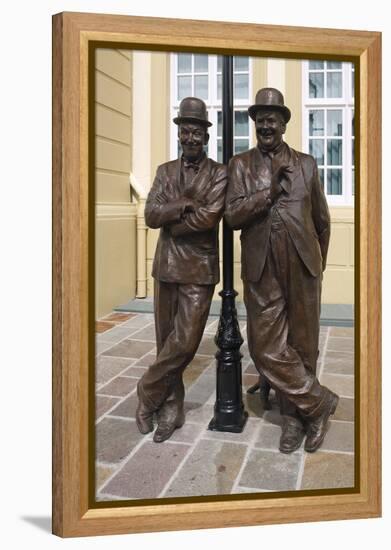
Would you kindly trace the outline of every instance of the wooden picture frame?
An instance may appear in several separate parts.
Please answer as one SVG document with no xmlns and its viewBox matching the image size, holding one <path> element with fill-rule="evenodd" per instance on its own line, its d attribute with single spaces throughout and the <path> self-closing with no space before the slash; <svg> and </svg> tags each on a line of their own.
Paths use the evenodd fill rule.
<svg viewBox="0 0 391 550">
<path fill-rule="evenodd" d="M 53 532 L 62 537 L 224 527 L 355 518 L 378 517 L 381 512 L 381 443 L 380 439 L 381 287 L 381 234 L 381 34 L 376 32 L 274 26 L 75 13 L 64 13 L 53 16 L 53 319 Z M 359 138 L 356 148 L 359 170 L 359 184 L 356 196 L 356 312 L 356 369 L 360 382 L 356 387 L 358 438 L 357 483 L 353 490 L 330 491 L 328 495 L 302 491 L 293 496 L 277 496 L 272 493 L 257 495 L 236 495 L 232 498 L 213 498 L 184 503 L 168 502 L 134 506 L 120 506 L 113 501 L 97 508 L 92 502 L 90 475 L 93 459 L 89 453 L 91 398 L 88 368 L 94 348 L 90 327 L 94 320 L 90 305 L 92 289 L 90 283 L 94 254 L 89 245 L 93 218 L 89 212 L 92 184 L 89 153 L 89 138 L 92 122 L 88 115 L 89 95 L 88 91 L 92 45 L 105 43 L 119 47 L 172 50 L 192 50 L 292 58 L 324 58 L 350 60 L 356 64 L 356 84 L 359 90 L 356 105 L 359 121 Z"/>
</svg>

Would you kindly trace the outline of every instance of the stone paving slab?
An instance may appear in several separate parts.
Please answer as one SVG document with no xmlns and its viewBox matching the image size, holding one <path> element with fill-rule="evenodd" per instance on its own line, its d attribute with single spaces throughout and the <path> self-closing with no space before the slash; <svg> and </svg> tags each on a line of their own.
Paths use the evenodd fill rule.
<svg viewBox="0 0 391 550">
<path fill-rule="evenodd" d="M 97 420 L 99 418 L 117 404 L 120 398 L 97 395 L 96 398 L 96 416 Z"/>
<path fill-rule="evenodd" d="M 321 326 L 318 371 L 320 380 L 341 396 L 338 408 L 330 423 L 330 428 L 321 449 L 313 455 L 304 452 L 303 446 L 290 456 L 277 451 L 281 430 L 281 418 L 273 390 L 270 396 L 272 410 L 264 411 L 258 394 L 247 394 L 245 390 L 258 380 L 258 374 L 250 358 L 246 342 L 242 345 L 243 401 L 249 416 L 245 429 L 241 434 L 214 432 L 207 429 L 214 412 L 216 374 L 214 337 L 219 319 L 211 317 L 199 349 L 193 361 L 184 372 L 186 424 L 180 429 L 176 430 L 170 440 L 156 445 L 152 440 L 153 433 L 144 436 L 139 433 L 135 421 L 135 413 L 137 404 L 136 383 L 156 357 L 155 333 L 152 314 L 116 314 L 97 321 L 97 346 L 96 379 L 98 391 L 96 401 L 98 422 L 96 428 L 97 463 L 96 474 L 97 500 L 109 500 L 207 495 L 212 494 L 249 493 L 352 486 L 354 479 L 354 361 L 353 328 Z M 241 321 L 242 336 L 246 338 L 245 321 Z"/>
<path fill-rule="evenodd" d="M 132 313 L 125 313 L 113 312 L 103 318 L 102 321 L 108 322 L 112 322 L 116 324 L 122 323 L 136 317 L 136 314 Z"/>
<path fill-rule="evenodd" d="M 155 348 L 153 348 L 150 353 L 148 353 L 145 355 L 136 360 L 134 364 L 136 366 L 140 366 L 147 367 L 151 365 L 152 365 L 156 358 Z"/>
<path fill-rule="evenodd" d="M 350 487 L 354 486 L 354 454 L 331 453 L 318 450 L 316 453 L 306 456 L 304 470 L 301 487 L 303 489 L 320 489 L 333 488 Z"/>
<path fill-rule="evenodd" d="M 128 366 L 132 364 L 134 360 L 126 358 L 116 357 L 106 357 L 101 355 L 97 358 L 96 369 L 96 384 L 101 385 L 105 384 L 114 377 L 125 371 Z"/>
<path fill-rule="evenodd" d="M 103 321 L 96 321 L 95 326 L 95 331 L 98 335 L 99 334 L 111 329 L 112 327 L 113 329 L 115 325 L 113 322 Z"/>
<path fill-rule="evenodd" d="M 135 419 L 135 413 L 138 401 L 137 396 L 135 390 L 131 395 L 127 397 L 120 402 L 117 407 L 110 411 L 109 416 L 115 416 L 127 418 L 131 418 Z"/>
<path fill-rule="evenodd" d="M 239 485 L 267 490 L 280 491 L 295 490 L 297 487 L 297 481 L 301 460 L 301 456 L 298 452 L 288 455 L 276 451 L 260 450 L 252 450 L 248 458 L 243 472 L 239 481 Z"/>
<path fill-rule="evenodd" d="M 139 432 L 137 427 L 135 421 L 116 418 L 105 417 L 96 425 L 96 457 L 99 462 L 110 464 L 120 463 L 141 440 L 143 436 Z"/>
<path fill-rule="evenodd" d="M 154 316 L 151 314 L 139 314 L 128 320 L 126 321 L 120 326 L 127 327 L 141 328 L 151 323 L 154 321 Z"/>
<path fill-rule="evenodd" d="M 172 496 L 182 496 L 224 494 L 230 494 L 235 479 L 238 474 L 246 452 L 246 445 L 227 442 L 205 440 L 201 440 L 190 454 L 172 482 L 165 492 L 163 496 L 167 497 Z"/>
<path fill-rule="evenodd" d="M 214 416 L 214 406 L 209 404 L 205 405 L 203 403 L 193 402 L 185 400 L 185 404 L 184 408 L 186 416 L 186 420 L 195 423 L 199 423 L 203 425 L 207 425 Z"/>
<path fill-rule="evenodd" d="M 348 338 L 334 337 L 330 336 L 328 341 L 328 345 L 327 346 L 329 351 L 336 351 L 349 352 L 354 353 L 354 342 L 352 338 Z"/>
<path fill-rule="evenodd" d="M 140 358 L 144 355 L 149 352 L 155 347 L 153 342 L 143 342 L 130 339 L 126 339 L 104 351 L 103 355 L 133 358 Z"/>
<path fill-rule="evenodd" d="M 320 377 L 320 382 L 325 385 L 330 389 L 335 392 L 340 396 L 354 398 L 354 376 L 346 375 L 340 375 L 324 373 Z"/>
<path fill-rule="evenodd" d="M 264 421 L 260 427 L 257 439 L 255 440 L 254 445 L 255 448 L 269 449 L 275 451 L 279 446 L 279 441 L 281 433 L 281 428 L 275 425 L 269 424 Z"/>
<path fill-rule="evenodd" d="M 123 397 L 128 394 L 135 389 L 137 383 L 137 379 L 129 377 L 122 376 L 118 376 L 105 385 L 99 388 L 99 395 L 105 395 Z"/>
<path fill-rule="evenodd" d="M 346 352 L 327 351 L 324 359 L 323 372 L 333 374 L 337 374 L 354 375 L 354 355 L 350 353 Z"/>
<path fill-rule="evenodd" d="M 154 498 L 159 496 L 183 459 L 189 451 L 189 446 L 179 443 L 171 443 L 156 444 L 150 441 L 146 441 L 128 461 L 118 474 L 113 477 L 106 486 L 103 487 L 103 492 L 107 493 L 114 494 L 125 499 L 131 499 Z"/>
<path fill-rule="evenodd" d="M 96 476 L 95 480 L 96 484 L 97 487 L 101 487 L 116 470 L 116 466 L 110 466 L 97 464 L 96 467 Z"/>
<path fill-rule="evenodd" d="M 108 342 L 113 344 L 117 343 L 126 338 L 134 334 L 135 328 L 116 326 L 112 329 L 102 333 L 97 336 L 97 342 Z"/>
<path fill-rule="evenodd" d="M 352 327 L 330 327 L 330 333 L 329 331 L 330 337 L 331 337 L 335 336 L 340 337 L 354 338 L 354 328 Z"/>
<path fill-rule="evenodd" d="M 354 413 L 355 415 L 354 406 L 354 399 L 348 398 L 340 397 L 337 409 L 333 417 L 333 420 L 338 420 L 345 421 L 354 422 Z"/>
<path fill-rule="evenodd" d="M 139 379 L 147 370 L 147 367 L 145 366 L 133 365 L 135 366 L 130 366 L 129 368 L 122 372 L 122 376 L 127 376 L 134 377 Z"/>
<path fill-rule="evenodd" d="M 214 370 L 214 360 L 210 356 L 206 356 L 196 355 L 193 360 L 186 369 L 183 374 L 183 379 L 185 388 L 188 388 L 197 381 L 200 376 L 204 373 L 209 366 L 213 363 L 212 367 Z"/>
<path fill-rule="evenodd" d="M 191 402 L 195 402 L 204 403 L 208 400 L 211 395 L 215 394 L 216 375 L 216 371 L 214 366 L 206 369 L 198 378 L 195 382 L 188 390 L 186 393 L 187 399 Z"/>
<path fill-rule="evenodd" d="M 188 420 L 181 429 L 176 429 L 174 433 L 170 439 L 170 442 L 179 442 L 188 444 L 192 444 L 200 437 L 201 433 L 205 433 L 205 427 L 200 424 L 192 423 L 191 424 Z"/>
<path fill-rule="evenodd" d="M 354 452 L 354 426 L 352 422 L 344 422 L 331 420 L 329 430 L 326 435 L 324 442 L 322 445 L 322 450 L 340 451 L 349 452 Z"/>
<path fill-rule="evenodd" d="M 151 341 L 155 343 L 156 341 L 156 336 L 154 323 L 152 323 L 145 327 L 139 329 L 135 332 L 132 333 L 132 339 L 146 341 Z"/>
</svg>

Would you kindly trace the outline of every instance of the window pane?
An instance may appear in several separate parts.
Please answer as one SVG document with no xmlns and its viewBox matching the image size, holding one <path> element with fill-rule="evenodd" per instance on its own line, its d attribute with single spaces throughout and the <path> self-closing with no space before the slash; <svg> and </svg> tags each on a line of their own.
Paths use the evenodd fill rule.
<svg viewBox="0 0 391 550">
<path fill-rule="evenodd" d="M 235 55 L 234 60 L 234 71 L 248 71 L 249 67 L 249 58 L 247 57 L 242 57 L 244 56 L 236 57 Z"/>
<path fill-rule="evenodd" d="M 342 169 L 327 169 L 327 195 L 342 195 Z"/>
<path fill-rule="evenodd" d="M 217 97 L 220 101 L 222 98 L 222 75 L 220 74 L 221 75 L 217 75 Z"/>
<path fill-rule="evenodd" d="M 234 75 L 234 98 L 237 99 L 247 99 L 249 96 L 249 76 L 248 74 L 240 75 L 242 74 L 238 75 Z"/>
<path fill-rule="evenodd" d="M 192 63 L 191 54 L 178 54 L 178 73 L 191 73 L 192 69 L 191 65 Z"/>
<path fill-rule="evenodd" d="M 342 110 L 338 109 L 339 110 L 327 110 L 327 136 L 342 136 Z"/>
<path fill-rule="evenodd" d="M 324 165 L 324 140 L 322 139 L 310 139 L 309 144 L 309 152 L 315 159 L 318 165 Z"/>
<path fill-rule="evenodd" d="M 355 80 L 355 76 L 354 65 L 352 65 L 351 80 L 351 94 L 352 98 L 354 98 Z"/>
<path fill-rule="evenodd" d="M 342 70 L 342 64 L 341 62 L 329 61 L 327 63 L 327 69 L 338 69 Z"/>
<path fill-rule="evenodd" d="M 222 148 L 222 139 L 218 139 L 217 142 L 217 162 L 223 163 Z"/>
<path fill-rule="evenodd" d="M 309 94 L 310 98 L 315 98 L 324 97 L 324 74 L 322 73 L 309 73 Z"/>
<path fill-rule="evenodd" d="M 324 61 L 309 61 L 309 70 L 324 69 Z"/>
<path fill-rule="evenodd" d="M 248 136 L 249 134 L 249 129 L 248 112 L 246 111 L 235 111 L 235 124 L 234 135 L 237 136 Z"/>
<path fill-rule="evenodd" d="M 208 55 L 195 54 L 194 57 L 194 72 L 197 73 L 203 73 L 208 72 Z"/>
<path fill-rule="evenodd" d="M 195 83 L 194 89 L 194 93 L 196 97 L 203 99 L 208 99 L 208 76 L 204 75 L 202 76 L 195 76 L 194 79 L 194 85 Z"/>
<path fill-rule="evenodd" d="M 309 110 L 309 136 L 324 136 L 324 110 Z"/>
<path fill-rule="evenodd" d="M 217 70 L 218 72 L 222 72 L 222 56 L 220 55 L 218 56 L 217 57 Z"/>
<path fill-rule="evenodd" d="M 355 161 L 355 141 L 353 137 L 352 142 L 352 164 L 354 167 Z"/>
<path fill-rule="evenodd" d="M 327 140 L 327 164 L 333 166 L 338 166 L 342 165 L 342 139 L 334 139 L 332 140 Z"/>
<path fill-rule="evenodd" d="M 352 135 L 354 138 L 355 134 L 354 121 L 354 112 L 352 109 L 351 113 L 352 117 Z"/>
<path fill-rule="evenodd" d="M 237 154 L 248 150 L 249 148 L 249 140 L 247 139 L 235 139 L 234 142 L 234 154 Z"/>
<path fill-rule="evenodd" d="M 342 97 L 342 72 L 331 72 L 327 74 L 327 97 L 332 98 L 338 98 Z"/>
<path fill-rule="evenodd" d="M 222 136 L 222 112 L 220 111 L 218 111 L 217 116 L 218 123 L 217 124 L 217 136 Z"/>
<path fill-rule="evenodd" d="M 182 100 L 184 98 L 192 95 L 192 87 L 191 76 L 179 76 L 178 79 L 178 100 Z"/>
</svg>

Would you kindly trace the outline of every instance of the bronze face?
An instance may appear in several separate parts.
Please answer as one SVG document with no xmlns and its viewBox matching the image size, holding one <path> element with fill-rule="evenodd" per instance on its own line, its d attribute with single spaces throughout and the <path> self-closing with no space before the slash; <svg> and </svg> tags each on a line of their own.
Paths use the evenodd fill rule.
<svg viewBox="0 0 391 550">
<path fill-rule="evenodd" d="M 256 113 L 255 124 L 258 146 L 262 149 L 268 151 L 273 151 L 282 141 L 282 137 L 286 130 L 286 124 L 282 115 L 279 111 L 270 109 L 261 109 Z"/>
<path fill-rule="evenodd" d="M 204 125 L 194 122 L 183 122 L 179 124 L 178 133 L 179 140 L 183 151 L 183 155 L 185 159 L 193 162 L 199 160 L 203 153 L 203 149 L 209 140 L 209 135 Z"/>
</svg>

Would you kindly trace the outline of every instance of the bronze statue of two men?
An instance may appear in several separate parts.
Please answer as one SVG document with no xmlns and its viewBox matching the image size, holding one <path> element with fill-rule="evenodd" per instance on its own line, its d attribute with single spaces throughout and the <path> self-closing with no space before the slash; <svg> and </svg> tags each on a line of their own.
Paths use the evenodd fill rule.
<svg viewBox="0 0 391 550">
<path fill-rule="evenodd" d="M 329 417 L 334 413 L 338 403 L 338 396 L 320 383 L 316 376 L 319 336 L 320 304 L 322 275 L 325 268 L 330 234 L 330 218 L 327 203 L 319 181 L 315 158 L 290 148 L 282 139 L 291 115 L 280 92 L 273 88 L 262 88 L 256 95 L 255 104 L 249 108 L 249 114 L 255 123 L 257 146 L 232 158 L 227 167 L 207 158 L 204 148 L 210 138 L 206 130 L 210 125 L 205 104 L 198 98 L 184 98 L 174 122 L 178 125 L 178 136 L 183 153 L 182 158 L 160 165 L 146 203 L 145 216 L 147 225 L 160 231 L 152 272 L 155 282 L 154 299 L 157 351 L 156 360 L 140 380 L 137 389 L 139 400 L 136 415 L 138 429 L 145 434 L 154 430 L 154 417 L 158 423 L 153 438 L 156 443 L 166 440 L 184 423 L 184 389 L 182 374 L 195 355 L 205 327 L 215 286 L 219 279 L 218 224 L 223 215 L 232 229 L 241 229 L 242 272 L 249 352 L 260 375 L 261 396 L 266 404 L 269 387 L 275 390 L 283 420 L 279 449 L 286 454 L 298 450 L 305 436 L 305 450 L 312 453 L 319 448 L 326 435 Z"/>
</svg>

